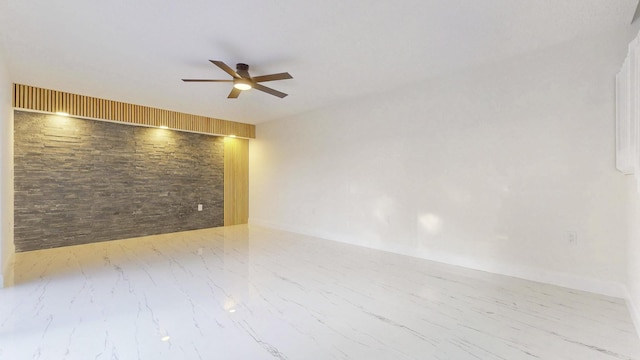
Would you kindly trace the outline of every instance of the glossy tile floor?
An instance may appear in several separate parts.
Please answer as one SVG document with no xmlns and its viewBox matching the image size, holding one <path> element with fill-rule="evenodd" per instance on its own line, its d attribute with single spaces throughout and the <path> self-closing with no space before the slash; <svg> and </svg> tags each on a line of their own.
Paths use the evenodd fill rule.
<svg viewBox="0 0 640 360">
<path fill-rule="evenodd" d="M 622 300 L 480 272 L 254 226 L 236 226 L 18 254 L 16 268 L 16 286 L 0 290 L 0 360 L 33 359 L 456 359 L 640 359 L 640 344 Z"/>
</svg>

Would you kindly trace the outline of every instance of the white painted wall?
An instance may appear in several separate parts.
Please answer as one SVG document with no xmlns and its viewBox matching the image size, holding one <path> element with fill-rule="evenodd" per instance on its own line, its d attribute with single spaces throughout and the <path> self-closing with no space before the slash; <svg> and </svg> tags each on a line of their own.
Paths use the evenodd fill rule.
<svg viewBox="0 0 640 360">
<path fill-rule="evenodd" d="M 9 285 L 12 281 L 12 267 L 14 251 L 13 238 L 13 113 L 11 101 L 12 86 L 4 59 L 4 52 L 0 41 L 0 286 Z"/>
<path fill-rule="evenodd" d="M 636 178 L 628 175 L 627 182 L 629 205 L 628 209 L 629 239 L 627 255 L 628 255 L 627 282 L 627 287 L 628 291 L 627 298 L 629 309 L 639 334 L 640 334 L 640 195 L 638 194 Z"/>
<path fill-rule="evenodd" d="M 15 251 L 13 241 L 13 125 L 13 112 L 11 99 L 12 87 L 5 55 L 4 44 L 8 35 L 5 27 L 7 22 L 8 2 L 0 0 L 0 288 L 10 285 L 13 281 L 13 256 Z"/>
<path fill-rule="evenodd" d="M 622 297 L 626 280 L 627 246 L 627 200 L 626 179 L 614 169 L 614 76 L 622 63 L 630 37 L 623 31 L 585 38 L 442 78 L 425 80 L 407 89 L 389 89 L 388 93 L 343 103 L 294 118 L 259 124 L 250 149 L 250 223 L 267 225 L 359 245 Z M 568 230 L 577 231 L 578 245 L 570 246 L 565 235 Z"/>
</svg>

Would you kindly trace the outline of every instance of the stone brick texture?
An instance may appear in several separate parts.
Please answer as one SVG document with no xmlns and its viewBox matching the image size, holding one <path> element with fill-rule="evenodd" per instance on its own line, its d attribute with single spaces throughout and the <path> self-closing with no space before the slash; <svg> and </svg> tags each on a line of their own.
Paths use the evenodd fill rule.
<svg viewBox="0 0 640 360">
<path fill-rule="evenodd" d="M 224 225 L 224 138 L 220 137 L 154 128 L 149 128 L 30 112 L 15 111 L 14 158 L 15 211 L 14 215 L 16 252 L 26 251 L 214 227 Z M 203 204 L 203 210 L 198 212 L 198 204 Z"/>
</svg>

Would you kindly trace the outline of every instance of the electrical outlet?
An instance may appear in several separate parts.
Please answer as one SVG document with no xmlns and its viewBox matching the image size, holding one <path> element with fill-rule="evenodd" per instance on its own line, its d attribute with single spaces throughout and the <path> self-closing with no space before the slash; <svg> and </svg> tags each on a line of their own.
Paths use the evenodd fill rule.
<svg viewBox="0 0 640 360">
<path fill-rule="evenodd" d="M 202 204 L 198 204 L 198 211 L 202 211 L 203 209 L 203 205 Z"/>
<path fill-rule="evenodd" d="M 577 246 L 578 242 L 578 238 L 577 231 L 569 230 L 566 233 L 566 239 L 569 245 L 576 246 Z"/>
</svg>

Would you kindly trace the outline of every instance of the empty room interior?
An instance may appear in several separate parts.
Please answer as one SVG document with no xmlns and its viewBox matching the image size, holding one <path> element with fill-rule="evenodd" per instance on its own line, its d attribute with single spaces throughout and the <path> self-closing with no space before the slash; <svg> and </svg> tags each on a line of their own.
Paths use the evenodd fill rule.
<svg viewBox="0 0 640 360">
<path fill-rule="evenodd" d="M 0 360 L 60 359 L 640 359 L 640 19 L 639 0 L 437 0 L 351 3 L 342 1 L 112 1 L 108 2 L 0 0 Z"/>
</svg>

